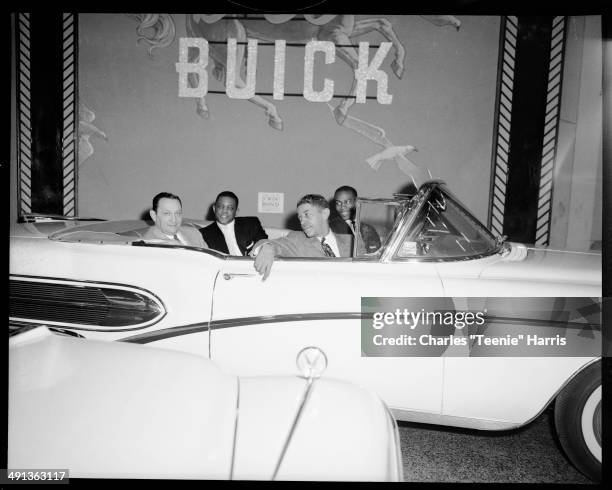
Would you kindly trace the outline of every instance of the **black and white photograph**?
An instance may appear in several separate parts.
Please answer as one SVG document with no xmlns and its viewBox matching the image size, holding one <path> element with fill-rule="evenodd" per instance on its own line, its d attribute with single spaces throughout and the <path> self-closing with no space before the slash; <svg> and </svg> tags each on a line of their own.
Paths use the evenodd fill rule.
<svg viewBox="0 0 612 490">
<path fill-rule="evenodd" d="M 609 18 L 598 3 L 575 9 L 470 9 L 471 2 L 394 12 L 312 0 L 271 8 L 262 2 L 226 0 L 210 6 L 233 13 L 205 15 L 190 7 L 150 5 L 167 13 L 71 10 L 16 10 L 10 13 L 10 159 L 5 172 L 10 198 L 8 384 L 6 460 L 0 483 L 89 483 L 95 480 L 504 483 L 599 485 L 609 479 L 602 467 L 606 359 L 612 351 L 605 329 L 608 220 L 604 208 L 610 162 L 612 63 Z"/>
</svg>

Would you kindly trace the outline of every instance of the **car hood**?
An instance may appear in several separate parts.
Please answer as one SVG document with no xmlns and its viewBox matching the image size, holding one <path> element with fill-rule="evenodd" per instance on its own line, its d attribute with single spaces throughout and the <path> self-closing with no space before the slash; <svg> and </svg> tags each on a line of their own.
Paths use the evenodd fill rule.
<svg viewBox="0 0 612 490">
<path fill-rule="evenodd" d="M 299 377 L 260 376 L 240 378 L 240 403 L 235 456 L 234 478 L 247 480 L 270 479 L 275 475 L 279 480 L 362 481 L 398 481 L 402 465 L 395 465 L 400 449 L 395 440 L 395 425 L 384 404 L 375 394 L 343 381 L 331 378 L 314 379 L 309 389 L 309 380 Z M 266 451 L 262 451 L 262 441 L 265 441 Z"/>
<path fill-rule="evenodd" d="M 70 468 L 71 477 L 148 478 L 229 478 L 232 458 L 238 384 L 236 377 L 224 374 L 211 362 L 199 356 L 135 345 L 79 339 L 52 334 L 44 326 L 10 337 L 9 358 L 9 408 L 8 465 L 14 468 Z"/>
<path fill-rule="evenodd" d="M 210 360 L 201 356 L 132 344 L 81 339 L 53 333 L 45 327 L 38 327 L 9 337 L 9 409 L 8 466 L 14 468 L 69 468 L 71 478 L 237 479 L 269 480 L 274 477 L 285 480 L 398 480 L 401 470 L 394 455 L 399 449 L 394 438 L 396 430 L 382 401 L 372 393 L 342 381 L 330 379 L 309 380 L 295 376 L 236 377 L 224 373 Z M 368 425 L 355 430 L 355 420 L 368 421 Z"/>
<path fill-rule="evenodd" d="M 479 276 L 483 278 L 497 279 L 521 280 L 592 285 L 601 285 L 601 252 L 581 252 L 555 249 L 550 247 L 531 247 L 519 244 L 513 243 L 511 252 L 486 265 Z"/>
</svg>

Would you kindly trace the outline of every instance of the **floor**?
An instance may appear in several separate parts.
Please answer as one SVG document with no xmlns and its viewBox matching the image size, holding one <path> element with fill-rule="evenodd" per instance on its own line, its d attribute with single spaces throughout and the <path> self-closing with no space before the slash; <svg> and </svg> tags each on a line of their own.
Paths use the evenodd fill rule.
<svg viewBox="0 0 612 490">
<path fill-rule="evenodd" d="M 593 483 L 573 467 L 562 452 L 554 432 L 554 419 L 552 410 L 548 410 L 526 427 L 504 432 L 490 432 L 399 422 L 405 481 L 436 482 L 484 482 L 563 483 L 588 484 Z"/>
</svg>

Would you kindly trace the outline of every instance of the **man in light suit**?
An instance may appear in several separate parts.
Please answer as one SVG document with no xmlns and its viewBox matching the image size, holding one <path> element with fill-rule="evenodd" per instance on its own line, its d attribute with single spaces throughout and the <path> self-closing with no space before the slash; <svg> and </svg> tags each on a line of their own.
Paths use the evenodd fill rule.
<svg viewBox="0 0 612 490">
<path fill-rule="evenodd" d="M 323 196 L 315 194 L 310 194 L 301 198 L 297 204 L 297 211 L 302 231 L 291 231 L 287 236 L 271 240 L 261 240 L 255 245 L 252 255 L 256 255 L 254 266 L 258 273 L 263 276 L 263 281 L 268 277 L 275 257 L 279 256 L 290 257 L 351 257 L 351 236 L 332 233 L 329 227 L 328 220 L 330 213 L 329 204 Z"/>
<path fill-rule="evenodd" d="M 153 197 L 152 208 L 150 211 L 150 215 L 155 224 L 144 233 L 143 238 L 146 241 L 156 242 L 197 247 L 208 247 L 197 229 L 187 226 L 181 226 L 182 222 L 182 204 L 180 198 L 176 195 L 166 192 L 162 192 Z"/>
<path fill-rule="evenodd" d="M 232 191 L 223 191 L 218 195 L 212 208 L 215 216 L 216 221 L 208 226 L 199 229 L 202 236 L 210 248 L 228 254 L 240 256 L 248 255 L 257 241 L 268 238 L 258 217 L 235 217 L 238 210 L 238 198 Z"/>
</svg>

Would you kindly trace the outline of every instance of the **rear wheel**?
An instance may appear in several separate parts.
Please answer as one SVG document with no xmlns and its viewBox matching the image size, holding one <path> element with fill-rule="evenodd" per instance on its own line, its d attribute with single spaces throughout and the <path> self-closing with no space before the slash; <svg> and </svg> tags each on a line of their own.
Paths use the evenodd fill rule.
<svg viewBox="0 0 612 490">
<path fill-rule="evenodd" d="M 562 446 L 570 460 L 581 472 L 594 481 L 601 481 L 601 436 L 601 363 L 597 362 L 591 365 L 575 376 L 556 399 L 555 408 L 555 424 L 558 436 Z"/>
</svg>

